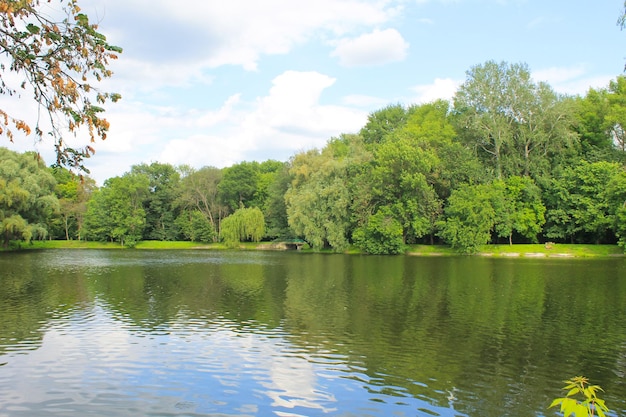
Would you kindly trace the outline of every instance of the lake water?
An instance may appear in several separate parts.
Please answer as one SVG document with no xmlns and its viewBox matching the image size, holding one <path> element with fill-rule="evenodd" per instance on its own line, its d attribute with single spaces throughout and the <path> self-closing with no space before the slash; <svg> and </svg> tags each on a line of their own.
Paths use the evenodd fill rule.
<svg viewBox="0 0 626 417">
<path fill-rule="evenodd" d="M 626 415 L 626 259 L 620 258 L 602 260 L 386 257 L 264 252 L 66 250 L 0 254 L 0 416 L 317 416 L 556 416 L 548 407 L 552 399 L 562 394 L 563 379 L 583 374 L 604 388 L 603 396 L 615 416 Z"/>
</svg>

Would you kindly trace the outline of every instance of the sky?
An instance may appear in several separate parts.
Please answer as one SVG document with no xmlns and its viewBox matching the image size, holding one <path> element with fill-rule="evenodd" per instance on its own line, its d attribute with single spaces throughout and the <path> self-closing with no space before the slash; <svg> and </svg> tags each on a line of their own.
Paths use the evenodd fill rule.
<svg viewBox="0 0 626 417">
<path fill-rule="evenodd" d="M 101 186 L 106 178 L 122 175 L 134 164 L 158 162 L 178 165 L 227 167 L 242 161 L 287 160 L 298 152 L 323 147 L 328 140 L 343 133 L 357 133 L 366 122 L 369 114 L 391 104 L 421 104 L 440 98 L 451 99 L 469 69 L 490 60 L 527 64 L 536 81 L 546 81 L 559 93 L 584 95 L 589 88 L 603 88 L 623 72 L 626 61 L 626 34 L 616 24 L 624 3 L 620 0 L 224 0 L 79 0 L 79 5 L 111 43 L 125 49 L 119 60 L 112 62 L 113 77 L 97 86 L 104 91 L 121 93 L 123 100 L 106 106 L 106 118 L 111 124 L 107 140 L 95 142 L 96 154 L 86 162 L 91 175 Z M 36 143 L 31 137 L 17 138 L 13 144 L 2 136 L 0 144 L 16 151 L 37 150 L 49 163 L 55 161 L 51 141 Z"/>
</svg>

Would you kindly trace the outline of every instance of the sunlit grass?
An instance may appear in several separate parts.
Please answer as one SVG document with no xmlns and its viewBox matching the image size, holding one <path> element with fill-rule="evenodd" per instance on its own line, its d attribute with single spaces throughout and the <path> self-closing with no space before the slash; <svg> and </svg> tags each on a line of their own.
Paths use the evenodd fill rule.
<svg viewBox="0 0 626 417">
<path fill-rule="evenodd" d="M 491 245 L 484 245 L 481 249 L 479 255 L 499 257 L 574 257 L 578 258 L 587 257 L 601 257 L 624 256 L 624 250 L 616 245 L 558 244 L 547 245 L 541 244 L 519 244 L 509 245 L 505 244 Z M 199 249 L 222 250 L 249 250 L 268 249 L 268 242 L 257 243 L 253 242 L 240 243 L 236 248 L 230 248 L 222 243 L 203 243 L 184 241 L 141 241 L 134 248 L 140 250 L 184 250 Z M 45 241 L 34 241 L 30 243 L 18 242 L 11 242 L 9 250 L 23 249 L 126 249 L 117 242 L 99 242 L 72 240 L 47 240 Z M 419 256 L 457 256 L 458 252 L 446 245 L 408 245 L 406 255 Z M 357 248 L 352 246 L 342 253 L 357 255 L 363 253 Z M 302 252 L 309 252 L 334 253 L 331 249 L 318 251 L 309 248 L 306 244 Z"/>
</svg>

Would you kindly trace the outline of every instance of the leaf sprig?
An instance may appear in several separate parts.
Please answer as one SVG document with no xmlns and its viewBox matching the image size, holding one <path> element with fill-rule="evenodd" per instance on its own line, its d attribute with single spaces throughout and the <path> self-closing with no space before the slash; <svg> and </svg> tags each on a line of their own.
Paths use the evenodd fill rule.
<svg viewBox="0 0 626 417">
<path fill-rule="evenodd" d="M 577 376 L 563 382 L 567 384 L 563 389 L 567 391 L 566 397 L 557 398 L 551 403 L 550 408 L 560 405 L 560 410 L 565 417 L 573 416 L 576 417 L 592 417 L 597 415 L 599 417 L 605 417 L 605 413 L 609 411 L 604 401 L 597 396 L 597 391 L 603 391 L 599 385 L 590 385 L 588 379 L 583 376 Z M 582 402 L 573 397 L 582 397 Z"/>
</svg>

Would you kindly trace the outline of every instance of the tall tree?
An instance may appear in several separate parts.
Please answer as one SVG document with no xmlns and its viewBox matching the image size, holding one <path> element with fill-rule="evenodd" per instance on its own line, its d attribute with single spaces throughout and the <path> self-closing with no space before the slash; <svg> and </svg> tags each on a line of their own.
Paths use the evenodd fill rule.
<svg viewBox="0 0 626 417">
<path fill-rule="evenodd" d="M 552 178 L 544 197 L 547 205 L 545 234 L 549 238 L 569 241 L 573 243 L 578 242 L 590 242 L 600 243 L 615 240 L 612 213 L 614 211 L 609 204 L 611 200 L 607 194 L 607 186 L 620 171 L 620 164 L 603 161 L 591 163 L 582 160 L 578 165 L 566 167 Z"/>
<path fill-rule="evenodd" d="M 491 167 L 495 178 L 501 179 L 510 175 L 529 175 L 536 177 L 550 171 L 550 156 L 559 156 L 562 151 L 572 145 L 576 138 L 570 133 L 571 111 L 546 83 L 533 83 L 528 67 L 524 64 L 497 63 L 489 60 L 485 64 L 472 67 L 467 73 L 467 79 L 454 96 L 454 108 L 461 137 L 483 157 L 487 166 Z"/>
<path fill-rule="evenodd" d="M 142 239 L 144 228 L 146 224 L 146 213 L 143 205 L 149 194 L 150 179 L 145 175 L 136 173 L 128 173 L 120 177 L 114 177 L 106 180 L 103 186 L 95 193 L 89 202 L 85 224 L 88 236 L 92 239 L 118 241 L 123 246 L 133 246 Z"/>
<path fill-rule="evenodd" d="M 361 151 L 363 147 L 362 137 L 356 135 L 343 135 L 339 138 L 331 139 L 322 151 L 313 150 L 298 154 L 292 159 L 290 172 L 293 177 L 292 183 L 285 196 L 289 224 L 295 234 L 302 237 L 313 247 L 317 249 L 329 247 L 336 251 L 340 251 L 348 247 L 352 224 L 352 212 L 351 208 L 354 197 L 350 184 L 350 172 L 353 167 L 362 163 L 367 154 Z"/>
<path fill-rule="evenodd" d="M 60 208 L 59 213 L 59 218 L 62 231 L 62 237 L 67 240 L 76 238 L 81 239 L 82 228 L 87 207 L 87 203 L 96 187 L 95 181 L 91 178 L 87 176 L 78 176 L 67 169 L 59 166 L 54 166 L 51 171 L 56 181 L 55 193 L 59 201 Z M 55 238 L 61 237 L 58 233 Z"/>
<path fill-rule="evenodd" d="M 101 115 L 104 110 L 101 105 L 109 100 L 115 102 L 120 98 L 120 94 L 103 92 L 96 89 L 94 83 L 113 74 L 108 68 L 109 60 L 116 59 L 122 49 L 107 42 L 106 38 L 81 10 L 76 0 L 23 0 L 0 2 L 0 53 L 5 59 L 5 64 L 0 67 L 0 94 L 19 98 L 24 89 L 31 94 L 39 106 L 39 110 L 48 114 L 48 121 L 44 125 L 38 117 L 33 121 L 24 121 L 0 108 L 0 134 L 5 134 L 12 141 L 14 137 L 14 128 L 29 135 L 33 130 L 40 140 L 45 133 L 54 136 L 57 163 L 82 168 L 82 159 L 95 151 L 90 144 L 78 149 L 68 147 L 63 138 L 63 131 L 74 132 L 83 125 L 87 127 L 92 142 L 98 137 L 105 139 L 109 124 Z M 61 12 L 61 16 L 54 16 L 49 7 L 51 1 Z"/>
<path fill-rule="evenodd" d="M 209 223 L 214 232 L 213 237 L 215 242 L 219 235 L 219 226 L 222 218 L 227 214 L 228 208 L 221 203 L 218 197 L 218 186 L 222 178 L 222 170 L 214 167 L 204 167 L 196 171 L 192 170 L 181 180 L 181 192 L 177 204 L 184 212 L 180 214 L 185 218 L 189 219 L 189 212 L 199 211 Z"/>
<path fill-rule="evenodd" d="M 29 241 L 33 238 L 44 238 L 47 234 L 47 224 L 58 209 L 58 201 L 54 193 L 55 180 L 43 163 L 34 153 L 28 153 L 20 154 L 0 147 L 0 232 L 2 236 L 3 245 L 7 247 L 12 239 Z"/>
<path fill-rule="evenodd" d="M 241 207 L 248 207 L 253 202 L 257 188 L 259 173 L 259 164 L 256 162 L 245 162 L 245 161 L 224 169 L 222 178 L 218 186 L 218 194 L 222 203 L 228 207 L 232 212 Z"/>
<path fill-rule="evenodd" d="M 144 175 L 149 179 L 149 193 L 144 202 L 144 208 L 146 215 L 146 223 L 143 238 L 146 240 L 175 240 L 180 236 L 180 232 L 176 224 L 175 220 L 178 214 L 175 203 L 180 193 L 180 175 L 172 165 L 155 162 L 149 165 L 145 164 L 136 165 L 131 168 L 131 173 L 135 174 Z"/>
<path fill-rule="evenodd" d="M 406 108 L 399 104 L 394 104 L 386 107 L 372 113 L 368 117 L 368 121 L 361 130 L 360 134 L 366 144 L 374 144 L 382 142 L 387 135 L 404 126 L 410 113 L 412 108 Z"/>
<path fill-rule="evenodd" d="M 436 155 L 430 150 L 420 147 L 410 135 L 392 134 L 387 140 L 375 149 L 372 174 L 373 195 L 377 207 L 386 206 L 397 221 L 402 225 L 404 243 L 411 243 L 424 236 L 434 232 L 434 223 L 441 209 L 441 203 L 433 187 L 428 181 L 428 176 L 438 162 Z"/>
<path fill-rule="evenodd" d="M 609 109 L 606 118 L 610 134 L 616 149 L 620 151 L 621 161 L 626 161 L 626 76 L 619 76 L 616 80 L 612 80 L 609 85 L 608 96 Z"/>
</svg>

